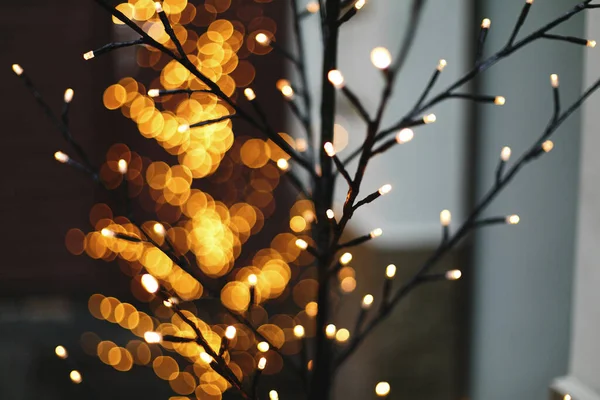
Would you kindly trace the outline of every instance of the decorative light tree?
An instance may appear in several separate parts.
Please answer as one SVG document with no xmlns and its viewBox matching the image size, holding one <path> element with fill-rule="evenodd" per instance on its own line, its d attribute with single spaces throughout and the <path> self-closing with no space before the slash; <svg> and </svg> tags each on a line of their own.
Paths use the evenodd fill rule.
<svg viewBox="0 0 600 400">
<path fill-rule="evenodd" d="M 414 41 L 425 0 L 412 0 L 410 18 L 399 50 L 394 56 L 382 46 L 371 51 L 371 61 L 386 79 L 375 115 L 371 115 L 343 78 L 344 66 L 337 63 L 339 28 L 367 6 L 365 1 L 320 0 L 303 7 L 291 0 L 296 49 L 290 52 L 280 45 L 269 27 L 255 27 L 245 35 L 248 46 L 277 54 L 291 61 L 298 71 L 299 83 L 280 80 L 276 85 L 305 131 L 294 136 L 277 133 L 257 93 L 247 86 L 240 97 L 230 73 L 237 65 L 236 53 L 244 41 L 244 28 L 225 20 L 214 20 L 197 40 L 189 38 L 184 24 L 191 19 L 184 3 L 175 1 L 124 3 L 114 8 L 103 0 L 95 0 L 117 23 L 129 26 L 139 37 L 134 40 L 109 44 L 84 54 L 86 61 L 123 47 L 138 46 L 151 64 L 163 59 L 160 83 L 165 89 L 153 88 L 141 94 L 143 86 L 131 79 L 105 91 L 105 104 L 135 120 L 144 136 L 157 139 L 170 154 L 178 155 L 179 165 L 172 166 L 143 159 L 122 145 L 111 149 L 103 166 L 99 170 L 69 132 L 67 115 L 74 93 L 70 88 L 65 93 L 62 117 L 53 114 L 19 64 L 12 65 L 15 73 L 22 79 L 76 154 L 76 159 L 60 151 L 54 155 L 58 161 L 82 170 L 110 191 L 124 184 L 128 190 L 123 216 L 114 218 L 111 210 L 104 210 L 82 245 L 94 258 L 119 259 L 130 263 L 134 284 L 144 288 L 156 318 L 171 319 L 163 324 L 130 306 L 95 294 L 90 300 L 90 308 L 100 317 L 120 324 L 149 343 L 178 353 L 193 365 L 192 372 L 177 373 L 177 393 L 216 396 L 229 389 L 248 399 L 279 398 L 275 389 L 260 386 L 260 377 L 272 361 L 296 372 L 310 400 L 329 399 L 336 371 L 414 288 L 431 281 L 460 279 L 460 270 L 433 272 L 437 262 L 473 230 L 493 224 L 517 224 L 520 216 L 484 216 L 485 209 L 525 165 L 552 150 L 551 134 L 600 86 L 600 79 L 567 108 L 561 109 L 558 75 L 549 76 L 554 108 L 546 127 L 528 149 L 511 163 L 511 148 L 500 149 L 495 181 L 454 233 L 450 230 L 451 212 L 445 209 L 440 214 L 442 237 L 438 247 L 411 278 L 392 287 L 397 267 L 388 265 L 380 298 L 365 294 L 353 331 L 331 324 L 333 281 L 353 259 L 347 249 L 377 238 L 383 232 L 379 228 L 342 243 L 342 237 L 355 212 L 393 190 L 388 184 L 361 198 L 361 185 L 370 160 L 395 146 L 411 142 L 416 127 L 437 121 L 431 109 L 444 100 L 463 99 L 502 106 L 506 100 L 502 96 L 467 93 L 460 90 L 485 70 L 533 42 L 548 39 L 595 47 L 595 41 L 549 33 L 556 27 L 582 11 L 600 7 L 585 0 L 520 40 L 518 36 L 534 1 L 526 0 L 506 45 L 486 59 L 481 56 L 492 21 L 484 19 L 481 24 L 475 65 L 455 82 L 432 95 L 436 81 L 448 63 L 441 59 L 414 106 L 392 126 L 382 127 L 382 118 Z M 271 248 L 258 251 L 249 267 L 236 264 L 243 243 L 254 233 L 261 207 L 240 202 L 228 206 L 191 187 L 193 180 L 213 174 L 232 145 L 245 165 L 261 171 L 271 191 L 280 177 L 272 174 L 275 165 L 296 189 L 299 198 L 292 208 L 290 226 L 297 235 L 278 235 Z M 319 129 L 315 132 L 311 115 L 314 94 L 309 92 L 301 21 L 313 15 L 321 21 L 323 44 Z M 301 313 L 295 307 L 275 323 L 266 324 L 267 314 L 260 305 L 283 295 L 293 276 L 298 277 L 295 265 L 314 264 L 316 301 L 303 301 Z M 333 146 L 336 103 L 339 94 L 346 97 L 367 126 L 363 144 L 342 161 Z M 156 221 L 135 222 L 130 199 L 137 196 L 146 184 L 158 211 L 166 203 L 178 210 L 168 223 Z M 231 129 L 234 119 L 245 121 L 268 140 L 250 140 L 236 148 Z M 218 299 L 226 315 L 216 315 L 201 319 L 193 302 L 201 297 Z M 341 216 L 333 214 L 333 192 L 340 176 L 348 189 Z M 376 396 L 385 397 L 391 392 L 387 381 L 376 384 Z M 153 365 L 159 377 L 164 371 L 160 365 L 169 357 L 154 357 Z M 357 171 L 347 171 L 348 162 L 358 158 Z M 119 348 L 120 360 L 132 357 L 127 349 Z M 66 358 L 66 349 L 56 347 L 58 357 Z M 71 380 L 79 383 L 83 377 L 75 370 Z M 157 110 L 155 101 L 163 103 L 164 111 Z M 307 177 L 295 173 L 301 169 Z"/>
</svg>

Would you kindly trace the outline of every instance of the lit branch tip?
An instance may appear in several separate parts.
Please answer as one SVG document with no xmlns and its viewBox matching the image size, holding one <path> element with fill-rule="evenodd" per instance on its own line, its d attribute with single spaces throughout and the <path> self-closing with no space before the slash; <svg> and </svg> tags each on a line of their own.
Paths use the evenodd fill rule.
<svg viewBox="0 0 600 400">
<path fill-rule="evenodd" d="M 511 155 L 512 152 L 510 147 L 506 146 L 502 148 L 500 155 L 500 157 L 503 162 L 507 162 L 510 159 Z"/>
<path fill-rule="evenodd" d="M 65 90 L 63 99 L 65 103 L 69 103 L 73 100 L 74 94 L 74 90 L 71 88 L 69 88 Z"/>
<path fill-rule="evenodd" d="M 19 64 L 13 64 L 12 67 L 13 72 L 18 76 L 21 76 L 23 74 L 24 70 Z"/>
<path fill-rule="evenodd" d="M 386 70 L 390 66 L 392 61 L 390 51 L 384 47 L 376 47 L 371 51 L 370 56 L 371 61 L 373 65 L 377 68 L 381 70 Z"/>
</svg>

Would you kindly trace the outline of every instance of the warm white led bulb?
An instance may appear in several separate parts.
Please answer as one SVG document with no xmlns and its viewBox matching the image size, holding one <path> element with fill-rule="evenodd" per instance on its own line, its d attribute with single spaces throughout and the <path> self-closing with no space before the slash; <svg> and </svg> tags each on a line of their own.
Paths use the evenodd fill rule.
<svg viewBox="0 0 600 400">
<path fill-rule="evenodd" d="M 518 215 L 514 214 L 506 217 L 506 222 L 509 224 L 515 225 L 519 223 L 520 222 L 520 218 Z"/>
<path fill-rule="evenodd" d="M 563 397 L 563 400 L 572 400 L 572 399 L 571 395 L 567 394 L 566 393 Z"/>
<path fill-rule="evenodd" d="M 330 142 L 326 142 L 324 145 L 324 149 L 326 153 L 329 157 L 334 157 L 336 153 L 336 152 L 332 143 Z"/>
<path fill-rule="evenodd" d="M 268 351 L 270 347 L 268 343 L 264 341 L 262 341 L 257 344 L 257 348 L 260 352 L 264 352 L 263 353 Z"/>
<path fill-rule="evenodd" d="M 391 192 L 392 188 L 392 185 L 390 184 L 386 184 L 384 185 L 378 189 L 378 193 L 381 195 L 385 195 Z"/>
<path fill-rule="evenodd" d="M 95 57 L 94 51 L 87 51 L 83 56 L 84 60 L 89 60 Z"/>
<path fill-rule="evenodd" d="M 487 18 L 483 19 L 481 26 L 483 29 L 489 29 L 491 25 L 491 20 Z"/>
<path fill-rule="evenodd" d="M 320 6 L 318 2 L 314 1 L 312 2 L 311 2 L 306 5 L 306 9 L 308 12 L 313 14 L 319 11 L 320 10 Z"/>
<path fill-rule="evenodd" d="M 327 211 L 326 209 L 326 215 L 329 220 L 330 218 L 330 220 L 335 218 L 335 214 L 333 210 L 332 209 L 328 209 Z"/>
<path fill-rule="evenodd" d="M 374 238 L 379 237 L 383 234 L 383 230 L 381 228 L 377 228 L 373 230 L 369 233 L 369 234 L 371 238 Z"/>
<path fill-rule="evenodd" d="M 381 47 L 376 47 L 371 51 L 370 58 L 373 65 L 377 68 L 382 70 L 386 69 L 390 66 L 391 62 L 391 55 L 388 49 Z"/>
<path fill-rule="evenodd" d="M 267 45 L 270 43 L 270 40 L 268 36 L 264 33 L 258 33 L 255 37 L 256 42 L 257 42 L 262 45 L 266 46 Z"/>
<path fill-rule="evenodd" d="M 22 67 L 18 64 L 13 64 L 12 67 L 13 72 L 17 75 L 19 76 L 23 74 L 24 71 Z"/>
<path fill-rule="evenodd" d="M 156 343 L 160 343 L 162 340 L 162 336 L 160 333 L 152 331 L 148 331 L 144 333 L 144 340 L 148 343 L 154 344 Z"/>
<path fill-rule="evenodd" d="M 361 307 L 364 309 L 369 309 L 373 303 L 374 301 L 374 297 L 370 294 L 368 294 L 363 297 L 363 298 Z"/>
<path fill-rule="evenodd" d="M 335 69 L 328 72 L 328 79 L 333 86 L 338 89 L 344 88 L 345 82 L 343 75 L 339 70 Z"/>
<path fill-rule="evenodd" d="M 203 362 L 207 364 L 211 364 L 214 360 L 212 356 L 211 356 L 207 353 L 203 351 L 203 352 L 200 353 L 200 358 Z"/>
<path fill-rule="evenodd" d="M 248 284 L 253 287 L 257 285 L 258 281 L 257 275 L 253 274 L 250 274 L 247 279 L 248 280 Z"/>
<path fill-rule="evenodd" d="M 190 128 L 191 127 L 187 124 L 182 124 L 178 126 L 177 130 L 179 133 L 183 133 L 187 132 Z"/>
<path fill-rule="evenodd" d="M 301 325 L 295 325 L 293 329 L 294 336 L 298 338 L 301 338 L 305 336 L 305 328 Z"/>
<path fill-rule="evenodd" d="M 277 160 L 277 167 L 283 171 L 285 171 L 289 169 L 289 164 L 287 160 L 283 158 L 281 158 Z"/>
<path fill-rule="evenodd" d="M 163 225 L 162 224 L 157 222 L 153 225 L 153 229 L 155 233 L 161 236 L 163 236 L 165 235 L 166 231 Z"/>
<path fill-rule="evenodd" d="M 397 133 L 395 138 L 397 143 L 402 144 L 406 143 L 410 141 L 414 138 L 414 134 L 413 130 L 408 128 L 404 128 Z"/>
<path fill-rule="evenodd" d="M 437 68 L 437 70 L 441 72 L 447 65 L 447 61 L 444 59 L 440 59 Z"/>
<path fill-rule="evenodd" d="M 308 148 L 308 142 L 303 138 L 299 138 L 297 139 L 296 140 L 296 147 L 298 151 L 303 152 L 307 150 Z"/>
<path fill-rule="evenodd" d="M 526 3 L 531 4 L 533 4 L 534 0 L 526 0 Z"/>
<path fill-rule="evenodd" d="M 390 392 L 391 388 L 389 383 L 387 382 L 378 382 L 375 388 L 376 395 L 379 397 L 383 397 L 387 396 Z"/>
<path fill-rule="evenodd" d="M 270 390 L 272 391 L 269 391 L 269 400 L 279 400 L 278 392 L 274 390 Z"/>
<path fill-rule="evenodd" d="M 502 148 L 500 157 L 503 162 L 507 162 L 510 158 L 511 154 L 511 148 L 506 146 Z"/>
<path fill-rule="evenodd" d="M 494 103 L 501 106 L 505 104 L 506 102 L 506 101 L 505 97 L 501 96 L 496 96 L 494 100 Z"/>
<path fill-rule="evenodd" d="M 232 340 L 235 336 L 237 331 L 235 327 L 230 325 L 230 326 L 227 327 L 225 331 L 225 337 L 230 340 Z"/>
<path fill-rule="evenodd" d="M 251 88 L 247 88 L 244 90 L 244 94 L 248 101 L 252 101 L 256 99 L 256 95 L 253 89 Z"/>
<path fill-rule="evenodd" d="M 265 357 L 261 357 L 259 360 L 258 365 L 258 369 L 260 370 L 264 370 L 266 366 L 267 360 Z"/>
<path fill-rule="evenodd" d="M 143 274 L 141 278 L 141 283 L 145 290 L 150 293 L 155 293 L 157 292 L 159 288 L 159 284 L 156 278 L 149 274 Z"/>
<path fill-rule="evenodd" d="M 354 5 L 354 7 L 358 10 L 359 10 L 366 4 L 366 0 L 357 0 Z"/>
<path fill-rule="evenodd" d="M 595 40 L 588 40 L 586 44 L 586 46 L 592 48 L 596 47 L 596 43 L 597 44 Z"/>
<path fill-rule="evenodd" d="M 337 330 L 336 326 L 333 324 L 328 324 L 325 329 L 325 333 L 328 338 L 334 338 L 337 331 Z"/>
<path fill-rule="evenodd" d="M 60 345 L 55 347 L 55 353 L 58 357 L 62 359 L 66 359 L 68 357 L 68 353 L 65 347 L 64 347 Z"/>
<path fill-rule="evenodd" d="M 64 153 L 60 151 L 56 151 L 58 152 L 55 152 L 54 156 L 56 160 L 62 163 L 67 163 L 69 160 L 69 156 Z"/>
<path fill-rule="evenodd" d="M 70 378 L 73 383 L 78 384 L 82 382 L 82 377 L 81 373 L 77 370 L 72 370 L 69 375 Z"/>
<path fill-rule="evenodd" d="M 308 244 L 305 240 L 301 239 L 297 239 L 295 242 L 296 246 L 301 249 L 304 250 L 305 250 L 308 248 Z"/>
<path fill-rule="evenodd" d="M 71 88 L 69 88 L 65 90 L 64 95 L 64 102 L 66 103 L 70 103 L 72 100 L 74 96 L 74 90 Z"/>
<path fill-rule="evenodd" d="M 113 231 L 107 228 L 103 228 L 101 231 L 101 235 L 105 237 L 115 237 L 116 235 L 117 234 Z"/>
<path fill-rule="evenodd" d="M 287 84 L 289 85 L 283 85 L 280 90 L 284 97 L 290 99 L 294 97 L 294 91 L 291 85 Z"/>
<path fill-rule="evenodd" d="M 386 267 L 386 271 L 385 273 L 387 278 L 391 279 L 392 278 L 395 276 L 397 269 L 397 267 L 393 264 L 391 264 Z"/>
<path fill-rule="evenodd" d="M 432 114 L 425 115 L 423 118 L 424 123 L 427 124 L 436 122 L 437 118 L 435 114 L 432 113 Z"/>
<path fill-rule="evenodd" d="M 557 74 L 551 74 L 550 77 L 551 86 L 554 88 L 558 88 L 559 86 L 559 78 Z"/>
<path fill-rule="evenodd" d="M 163 12 L 163 8 L 160 2 L 155 2 L 154 5 L 155 9 L 157 13 Z"/>
<path fill-rule="evenodd" d="M 543 151 L 547 153 L 551 151 L 553 149 L 554 145 L 554 144 L 551 140 L 547 140 L 542 143 L 542 147 Z"/>
<path fill-rule="evenodd" d="M 449 280 L 457 280 L 461 278 L 462 274 L 463 273 L 459 270 L 455 269 L 456 270 L 451 270 L 446 272 L 445 275 L 446 279 Z"/>
<path fill-rule="evenodd" d="M 154 98 L 154 97 L 158 97 L 160 94 L 160 90 L 158 89 L 151 89 L 149 90 L 148 91 L 148 96 Z"/>
<path fill-rule="evenodd" d="M 451 221 L 451 212 L 448 210 L 443 210 L 440 214 L 440 224 L 441 222 L 442 226 L 446 226 L 450 225 Z"/>
<path fill-rule="evenodd" d="M 123 174 L 123 175 L 127 173 L 128 167 L 127 161 L 123 159 L 120 159 L 118 162 L 118 169 L 119 173 Z"/>
<path fill-rule="evenodd" d="M 339 261 L 342 265 L 346 265 L 351 262 L 351 261 L 353 257 L 351 253 L 347 252 L 345 253 L 344 253 L 340 256 Z"/>
</svg>

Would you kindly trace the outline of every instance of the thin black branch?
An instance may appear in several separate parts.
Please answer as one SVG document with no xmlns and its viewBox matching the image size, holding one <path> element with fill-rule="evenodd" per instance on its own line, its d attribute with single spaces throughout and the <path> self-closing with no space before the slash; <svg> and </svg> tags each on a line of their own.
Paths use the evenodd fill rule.
<svg viewBox="0 0 600 400">
<path fill-rule="evenodd" d="M 214 119 L 203 121 L 198 122 L 188 126 L 191 128 L 201 127 L 213 124 L 227 120 L 232 119 L 237 117 L 237 115 L 235 114 L 231 114 L 229 115 L 225 115 Z"/>
<path fill-rule="evenodd" d="M 368 113 L 362 104 L 359 98 L 345 85 L 341 89 L 342 92 L 353 106 L 364 121 L 368 124 L 372 121 Z"/>
<path fill-rule="evenodd" d="M 514 42 L 518 34 L 526 19 L 528 14 L 531 7 L 531 4 L 533 0 L 527 0 L 523 7 L 512 33 L 508 42 L 508 46 L 511 46 Z"/>
<path fill-rule="evenodd" d="M 83 55 L 86 60 L 100 56 L 114 50 L 122 48 L 129 47 L 137 45 L 144 44 L 144 38 L 140 38 L 138 39 L 129 41 L 109 43 L 95 50 L 87 52 Z"/>
</svg>

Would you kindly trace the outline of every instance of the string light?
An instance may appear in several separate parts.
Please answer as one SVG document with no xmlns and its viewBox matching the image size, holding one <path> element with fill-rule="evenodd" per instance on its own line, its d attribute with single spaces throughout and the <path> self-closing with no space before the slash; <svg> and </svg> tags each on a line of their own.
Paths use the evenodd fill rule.
<svg viewBox="0 0 600 400">
<path fill-rule="evenodd" d="M 68 357 L 68 353 L 65 347 L 64 347 L 60 345 L 55 347 L 55 353 L 58 357 L 62 359 L 66 359 Z"/>
<path fill-rule="evenodd" d="M 594 40 L 589 40 L 586 42 L 586 46 L 591 48 L 595 48 L 596 46 L 596 41 Z"/>
<path fill-rule="evenodd" d="M 371 238 L 375 238 L 379 237 L 383 234 L 383 230 L 380 228 L 375 228 L 377 229 L 372 230 L 369 234 Z"/>
<path fill-rule="evenodd" d="M 305 336 L 305 328 L 301 325 L 295 325 L 293 329 L 294 336 L 297 338 L 301 338 Z"/>
<path fill-rule="evenodd" d="M 444 59 L 440 59 L 438 63 L 437 70 L 440 72 L 444 71 L 443 70 L 447 65 L 447 61 Z"/>
<path fill-rule="evenodd" d="M 338 330 L 335 336 L 336 341 L 342 343 L 346 342 L 349 338 L 350 337 L 350 333 L 348 329 L 343 328 L 339 330 Z"/>
<path fill-rule="evenodd" d="M 345 265 L 346 265 L 351 261 L 353 257 L 351 253 L 347 252 L 341 255 L 339 259 L 340 264 Z"/>
<path fill-rule="evenodd" d="M 514 214 L 514 215 L 507 216 L 506 219 L 507 224 L 515 225 L 519 223 L 520 222 L 520 218 L 518 215 Z"/>
<path fill-rule="evenodd" d="M 572 398 L 569 394 L 565 394 L 563 398 L 563 400 L 572 400 Z"/>
<path fill-rule="evenodd" d="M 294 97 L 294 91 L 289 81 L 285 79 L 281 79 L 276 83 L 276 87 L 280 90 L 284 97 L 290 99 Z"/>
<path fill-rule="evenodd" d="M 333 144 L 330 142 L 326 142 L 324 145 L 324 149 L 326 153 L 329 157 L 334 157 L 336 154 Z"/>
<path fill-rule="evenodd" d="M 13 64 L 12 67 L 13 72 L 18 76 L 22 75 L 24 71 L 22 67 L 18 64 Z"/>
<path fill-rule="evenodd" d="M 446 272 L 445 274 L 445 278 L 448 280 L 457 280 L 461 278 L 462 274 L 463 273 L 459 270 L 455 269 L 456 270 L 451 270 Z"/>
<path fill-rule="evenodd" d="M 156 278 L 153 276 L 149 274 L 143 274 L 141 278 L 141 283 L 145 290 L 150 293 L 156 293 L 160 287 L 158 282 Z"/>
<path fill-rule="evenodd" d="M 553 149 L 554 145 L 554 144 L 551 140 L 547 140 L 542 143 L 542 147 L 543 151 L 547 153 L 551 151 Z"/>
<path fill-rule="evenodd" d="M 287 160 L 283 158 L 281 158 L 277 160 L 277 166 L 280 170 L 285 171 L 289 169 L 289 164 Z"/>
<path fill-rule="evenodd" d="M 69 88 L 65 90 L 64 97 L 64 102 L 66 103 L 70 103 L 72 100 L 74 96 L 74 90 L 71 88 Z"/>
<path fill-rule="evenodd" d="M 279 400 L 278 392 L 274 390 L 271 390 L 269 393 L 269 399 L 272 400 Z"/>
<path fill-rule="evenodd" d="M 118 162 L 118 169 L 120 174 L 125 175 L 127 172 L 128 168 L 127 161 L 123 159 L 120 159 Z"/>
<path fill-rule="evenodd" d="M 366 310 L 370 308 L 374 301 L 374 297 L 370 294 L 368 294 L 364 296 L 362 301 L 361 308 Z"/>
<path fill-rule="evenodd" d="M 175 297 L 171 297 L 168 299 L 163 301 L 163 305 L 164 305 L 169 308 L 170 308 L 174 305 L 179 303 L 179 300 Z"/>
<path fill-rule="evenodd" d="M 94 58 L 95 56 L 94 51 L 89 51 L 83 54 L 83 56 L 84 60 L 89 60 Z"/>
<path fill-rule="evenodd" d="M 534 0 L 526 0 L 526 3 L 529 4 L 533 4 Z"/>
<path fill-rule="evenodd" d="M 160 2 L 155 2 L 154 4 L 156 12 L 159 13 L 163 12 L 163 8 Z"/>
<path fill-rule="evenodd" d="M 268 343 L 264 341 L 262 341 L 257 344 L 257 348 L 259 351 L 264 353 L 268 351 L 270 347 Z"/>
<path fill-rule="evenodd" d="M 160 223 L 159 224 L 158 222 L 153 225 L 153 231 L 157 234 L 161 236 L 164 236 L 166 233 L 165 227 Z"/>
<path fill-rule="evenodd" d="M 69 375 L 70 378 L 73 383 L 78 384 L 82 382 L 82 377 L 81 373 L 77 370 L 72 370 Z"/>
<path fill-rule="evenodd" d="M 153 344 L 160 343 L 162 340 L 162 336 L 160 333 L 152 331 L 148 331 L 144 333 L 144 340 L 148 343 Z"/>
<path fill-rule="evenodd" d="M 258 282 L 258 279 L 256 275 L 254 274 L 250 274 L 247 279 L 248 280 L 248 284 L 252 287 L 256 286 Z"/>
<path fill-rule="evenodd" d="M 331 220 L 332 219 L 334 219 L 335 215 L 333 210 L 332 209 L 328 209 L 327 211 L 326 209 L 326 214 L 327 218 Z"/>
<path fill-rule="evenodd" d="M 440 214 L 440 222 L 442 225 L 443 226 L 449 226 L 451 222 L 451 212 L 448 210 L 443 210 Z"/>
<path fill-rule="evenodd" d="M 381 195 L 385 195 L 392 191 L 392 185 L 390 184 L 386 184 L 384 185 L 378 189 L 379 194 Z"/>
<path fill-rule="evenodd" d="M 158 97 L 160 94 L 160 90 L 158 89 L 151 89 L 149 90 L 148 91 L 148 96 L 154 98 L 154 97 Z"/>
<path fill-rule="evenodd" d="M 264 46 L 268 45 L 270 42 L 270 40 L 268 36 L 264 33 L 259 33 L 255 36 L 255 40 L 260 44 Z"/>
<path fill-rule="evenodd" d="M 190 128 L 191 127 L 187 124 L 180 124 L 177 129 L 179 133 L 183 133 L 187 132 Z"/>
<path fill-rule="evenodd" d="M 559 78 L 557 74 L 551 74 L 550 77 L 551 86 L 554 88 L 558 88 L 559 86 Z"/>
<path fill-rule="evenodd" d="M 202 361 L 207 364 L 211 364 L 214 360 L 212 356 L 211 356 L 207 353 L 203 351 L 202 351 L 199 356 Z"/>
<path fill-rule="evenodd" d="M 436 122 L 437 118 L 435 114 L 432 113 L 432 114 L 425 115 L 423 118 L 424 123 L 427 124 Z"/>
<path fill-rule="evenodd" d="M 375 392 L 378 397 L 383 397 L 387 396 L 390 392 L 391 388 L 389 383 L 387 382 L 378 382 L 375 388 Z"/>
<path fill-rule="evenodd" d="M 366 0 L 357 0 L 354 5 L 354 7 L 358 10 L 359 10 L 366 4 Z"/>
<path fill-rule="evenodd" d="M 503 105 L 507 102 L 506 101 L 505 97 L 501 96 L 496 96 L 494 100 L 494 104 L 502 106 Z"/>
<path fill-rule="evenodd" d="M 370 58 L 373 65 L 377 68 L 383 70 L 387 69 L 390 65 L 392 60 L 391 59 L 391 55 L 388 49 L 384 47 L 376 47 L 371 51 Z"/>
<path fill-rule="evenodd" d="M 235 336 L 237 331 L 235 327 L 231 325 L 227 327 L 225 331 L 225 337 L 230 340 L 234 339 Z"/>
<path fill-rule="evenodd" d="M 511 154 L 511 148 L 506 146 L 502 148 L 500 157 L 503 162 L 507 162 L 510 158 Z"/>
<path fill-rule="evenodd" d="M 387 278 L 390 279 L 394 278 L 395 274 L 396 274 L 397 268 L 394 264 L 391 264 L 386 267 L 386 271 L 385 273 Z"/>
<path fill-rule="evenodd" d="M 481 28 L 484 29 L 489 29 L 491 25 L 491 20 L 488 18 L 484 18 L 481 24 Z"/>
<path fill-rule="evenodd" d="M 258 365 L 258 369 L 262 371 L 263 370 L 264 370 L 266 366 L 267 360 L 265 357 L 261 357 L 259 360 Z"/>
<path fill-rule="evenodd" d="M 337 330 L 336 326 L 333 324 L 328 324 L 325 329 L 326 336 L 331 339 L 334 338 Z"/>
<path fill-rule="evenodd" d="M 398 144 L 402 144 L 406 143 L 410 141 L 414 138 L 414 134 L 413 130 L 408 128 L 405 128 L 401 130 L 396 134 L 396 141 Z"/>
<path fill-rule="evenodd" d="M 314 1 L 312 2 L 311 2 L 306 5 L 306 9 L 309 13 L 313 14 L 319 11 L 320 10 L 320 6 L 318 2 Z"/>
<path fill-rule="evenodd" d="M 107 228 L 103 228 L 101 231 L 101 235 L 105 237 L 116 237 L 116 233 L 113 231 Z"/>
<path fill-rule="evenodd" d="M 252 101 L 256 99 L 256 95 L 253 89 L 251 88 L 247 88 L 244 90 L 244 94 L 248 101 Z"/>
<path fill-rule="evenodd" d="M 60 151 L 58 151 L 54 153 L 54 158 L 58 161 L 62 163 L 66 163 L 70 160 L 69 156 L 64 153 Z"/>
<path fill-rule="evenodd" d="M 301 249 L 304 250 L 305 250 L 308 248 L 308 244 L 305 240 L 301 239 L 297 239 L 295 242 L 296 246 Z"/>
<path fill-rule="evenodd" d="M 345 83 L 345 81 L 343 75 L 339 70 L 335 69 L 334 70 L 330 70 L 328 73 L 328 79 L 333 86 L 337 89 L 340 89 L 344 87 Z"/>
</svg>

